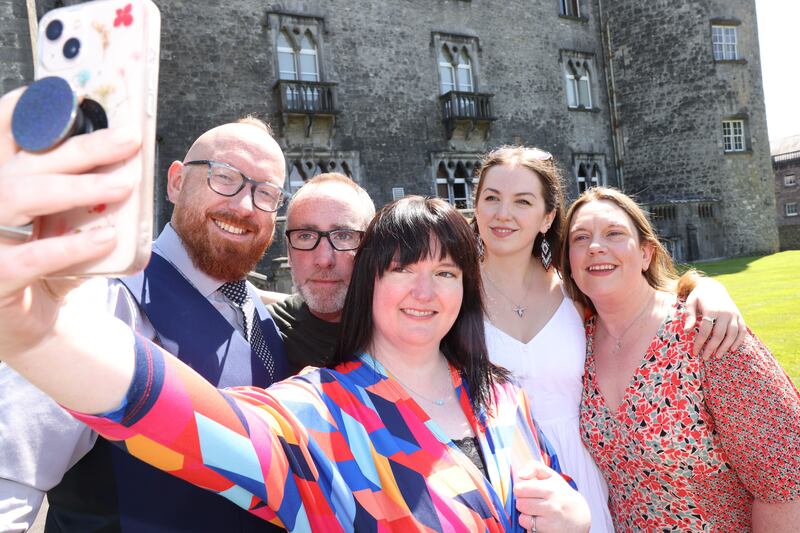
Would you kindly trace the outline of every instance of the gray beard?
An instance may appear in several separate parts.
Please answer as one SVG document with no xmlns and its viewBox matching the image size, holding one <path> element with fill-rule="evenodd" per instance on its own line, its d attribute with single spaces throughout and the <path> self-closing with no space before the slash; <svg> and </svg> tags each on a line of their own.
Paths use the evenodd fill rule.
<svg viewBox="0 0 800 533">
<path fill-rule="evenodd" d="M 299 285 L 292 272 L 292 279 L 294 286 L 303 299 L 311 310 L 318 313 L 327 314 L 338 312 L 342 310 L 344 305 L 348 286 L 344 285 L 333 294 L 319 295 L 313 294 L 307 287 Z"/>
</svg>

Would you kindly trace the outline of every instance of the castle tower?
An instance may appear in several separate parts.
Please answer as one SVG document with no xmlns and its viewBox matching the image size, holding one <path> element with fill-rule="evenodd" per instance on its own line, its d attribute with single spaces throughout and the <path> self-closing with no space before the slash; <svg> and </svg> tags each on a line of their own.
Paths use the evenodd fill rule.
<svg viewBox="0 0 800 533">
<path fill-rule="evenodd" d="M 675 255 L 684 260 L 734 255 L 768 253 L 778 250 L 778 236 L 774 216 L 775 208 L 754 0 L 690 0 L 679 2 L 655 0 L 644 5 L 634 0 L 597 0 L 601 16 L 602 33 L 610 56 L 606 66 L 612 97 L 611 115 L 623 188 L 650 206 L 659 229 Z"/>
</svg>

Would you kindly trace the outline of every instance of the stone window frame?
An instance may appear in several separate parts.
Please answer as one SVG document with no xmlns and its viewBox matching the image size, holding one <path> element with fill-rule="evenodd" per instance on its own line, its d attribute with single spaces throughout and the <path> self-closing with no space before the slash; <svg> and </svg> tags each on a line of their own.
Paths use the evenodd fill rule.
<svg viewBox="0 0 800 533">
<path fill-rule="evenodd" d="M 432 35 L 432 46 L 437 75 L 438 89 L 438 94 L 445 94 L 451 90 L 477 93 L 480 86 L 480 66 L 479 55 L 481 48 L 478 36 L 434 31 Z M 442 65 L 441 54 L 446 47 L 452 59 L 451 65 L 455 87 L 445 92 L 441 73 Z M 459 55 L 464 52 L 469 61 L 469 71 L 471 79 L 471 90 L 464 91 L 460 88 L 458 80 L 459 64 Z"/>
<path fill-rule="evenodd" d="M 736 19 L 712 19 L 710 26 L 712 56 L 715 62 L 743 62 L 740 46 L 738 32 L 738 28 L 742 23 Z M 727 40 L 726 37 L 733 37 L 732 41 Z M 732 46 L 732 54 L 730 53 L 730 46 Z"/>
<path fill-rule="evenodd" d="M 722 120 L 722 131 L 723 149 L 726 154 L 744 153 L 749 151 L 748 144 L 748 126 L 746 117 L 737 116 L 727 118 Z M 736 132 L 737 126 L 740 131 Z"/>
<path fill-rule="evenodd" d="M 289 78 L 281 78 L 281 72 L 279 62 L 279 52 L 278 39 L 282 33 L 287 37 L 294 52 L 296 81 L 323 81 L 327 79 L 324 59 L 325 55 L 324 36 L 326 32 L 324 18 L 316 15 L 284 12 L 267 12 L 268 19 L 267 28 L 273 30 L 270 39 L 274 50 L 275 72 L 275 80 L 289 80 Z M 315 54 L 317 73 L 317 80 L 300 80 L 299 54 L 303 53 L 301 49 L 301 40 L 307 34 L 315 48 Z"/>
<path fill-rule="evenodd" d="M 792 174 L 788 174 L 784 176 L 784 187 L 792 187 L 797 185 L 796 175 Z"/>
<path fill-rule="evenodd" d="M 315 150 L 311 153 L 303 152 L 285 152 L 285 158 L 287 167 L 284 188 L 288 193 L 293 194 L 309 180 L 317 175 L 330 172 L 336 172 L 346 175 L 363 187 L 360 177 L 359 151 L 323 151 Z"/>
<path fill-rule="evenodd" d="M 481 162 L 482 154 L 469 152 L 441 152 L 431 154 L 431 176 L 434 195 L 447 201 L 459 210 L 472 210 L 474 205 L 474 190 L 478 182 L 476 174 Z M 463 185 L 463 194 L 456 195 L 455 191 L 456 187 Z M 440 189 L 443 185 L 447 190 L 447 197 L 440 194 Z"/>
<path fill-rule="evenodd" d="M 575 153 L 573 156 L 573 173 L 578 193 L 579 194 L 588 188 L 594 186 L 607 186 L 608 178 L 606 163 L 606 158 L 604 154 L 590 153 Z M 599 172 L 597 183 L 594 183 L 594 173 L 581 175 L 581 168 L 586 169 L 595 169 Z"/>
<path fill-rule="evenodd" d="M 596 110 L 595 95 L 596 70 L 594 54 L 580 51 L 561 49 L 559 60 L 562 65 L 562 70 L 565 86 L 565 93 L 568 109 L 575 111 L 589 111 Z M 588 101 L 583 100 L 580 90 L 582 81 L 585 85 Z M 570 86 L 571 86 L 574 99 L 570 99 Z"/>
<path fill-rule="evenodd" d="M 793 217 L 798 216 L 798 202 L 790 202 L 785 204 L 784 205 L 784 213 L 786 217 Z"/>
</svg>

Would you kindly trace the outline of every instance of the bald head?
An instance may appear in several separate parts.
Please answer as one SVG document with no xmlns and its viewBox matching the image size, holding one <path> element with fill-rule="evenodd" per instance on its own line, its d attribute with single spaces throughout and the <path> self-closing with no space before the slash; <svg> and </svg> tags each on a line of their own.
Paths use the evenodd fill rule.
<svg viewBox="0 0 800 533">
<path fill-rule="evenodd" d="M 225 124 L 205 132 L 194 142 L 182 162 L 177 160 L 170 166 L 168 178 L 168 196 L 175 206 L 171 222 L 175 230 L 181 238 L 195 266 L 216 279 L 226 281 L 240 279 L 255 266 L 272 240 L 276 214 L 257 208 L 254 202 L 255 182 L 269 183 L 279 191 L 283 189 L 285 178 L 285 162 L 282 151 L 263 123 L 253 119 L 242 122 Z M 227 168 L 231 167 L 248 178 L 250 182 L 242 182 L 239 191 L 230 195 L 217 192 L 209 186 L 212 168 Z M 231 178 L 234 182 L 241 178 L 234 173 Z M 213 166 L 210 162 L 223 164 Z"/>
<path fill-rule="evenodd" d="M 211 129 L 202 134 L 192 145 L 184 158 L 184 162 L 196 160 L 218 160 L 232 165 L 254 179 L 258 172 L 250 172 L 260 167 L 275 166 L 281 169 L 280 176 L 272 176 L 279 179 L 282 188 L 285 177 L 285 160 L 279 145 L 271 135 L 267 127 L 248 120 L 244 122 L 225 124 Z M 219 159 L 219 154 L 223 154 L 232 160 Z"/>
<path fill-rule="evenodd" d="M 303 221 L 294 216 L 293 212 L 298 205 L 306 203 L 317 205 L 324 205 L 333 197 L 349 204 L 354 212 L 361 214 L 361 223 L 357 229 L 364 230 L 375 214 L 375 206 L 368 193 L 349 177 L 339 173 L 325 173 L 314 177 L 303 185 L 293 196 L 289 203 L 286 216 L 289 223 L 296 222 L 302 225 Z"/>
</svg>

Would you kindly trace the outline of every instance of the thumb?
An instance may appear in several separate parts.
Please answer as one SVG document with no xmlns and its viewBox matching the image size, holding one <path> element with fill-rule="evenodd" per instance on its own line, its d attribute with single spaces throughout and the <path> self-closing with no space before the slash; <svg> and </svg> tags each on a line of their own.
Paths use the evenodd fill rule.
<svg viewBox="0 0 800 533">
<path fill-rule="evenodd" d="M 535 479 L 542 480 L 546 479 L 558 474 L 542 462 L 534 460 L 530 462 L 523 468 L 521 470 L 517 478 L 521 480 Z"/>
</svg>

